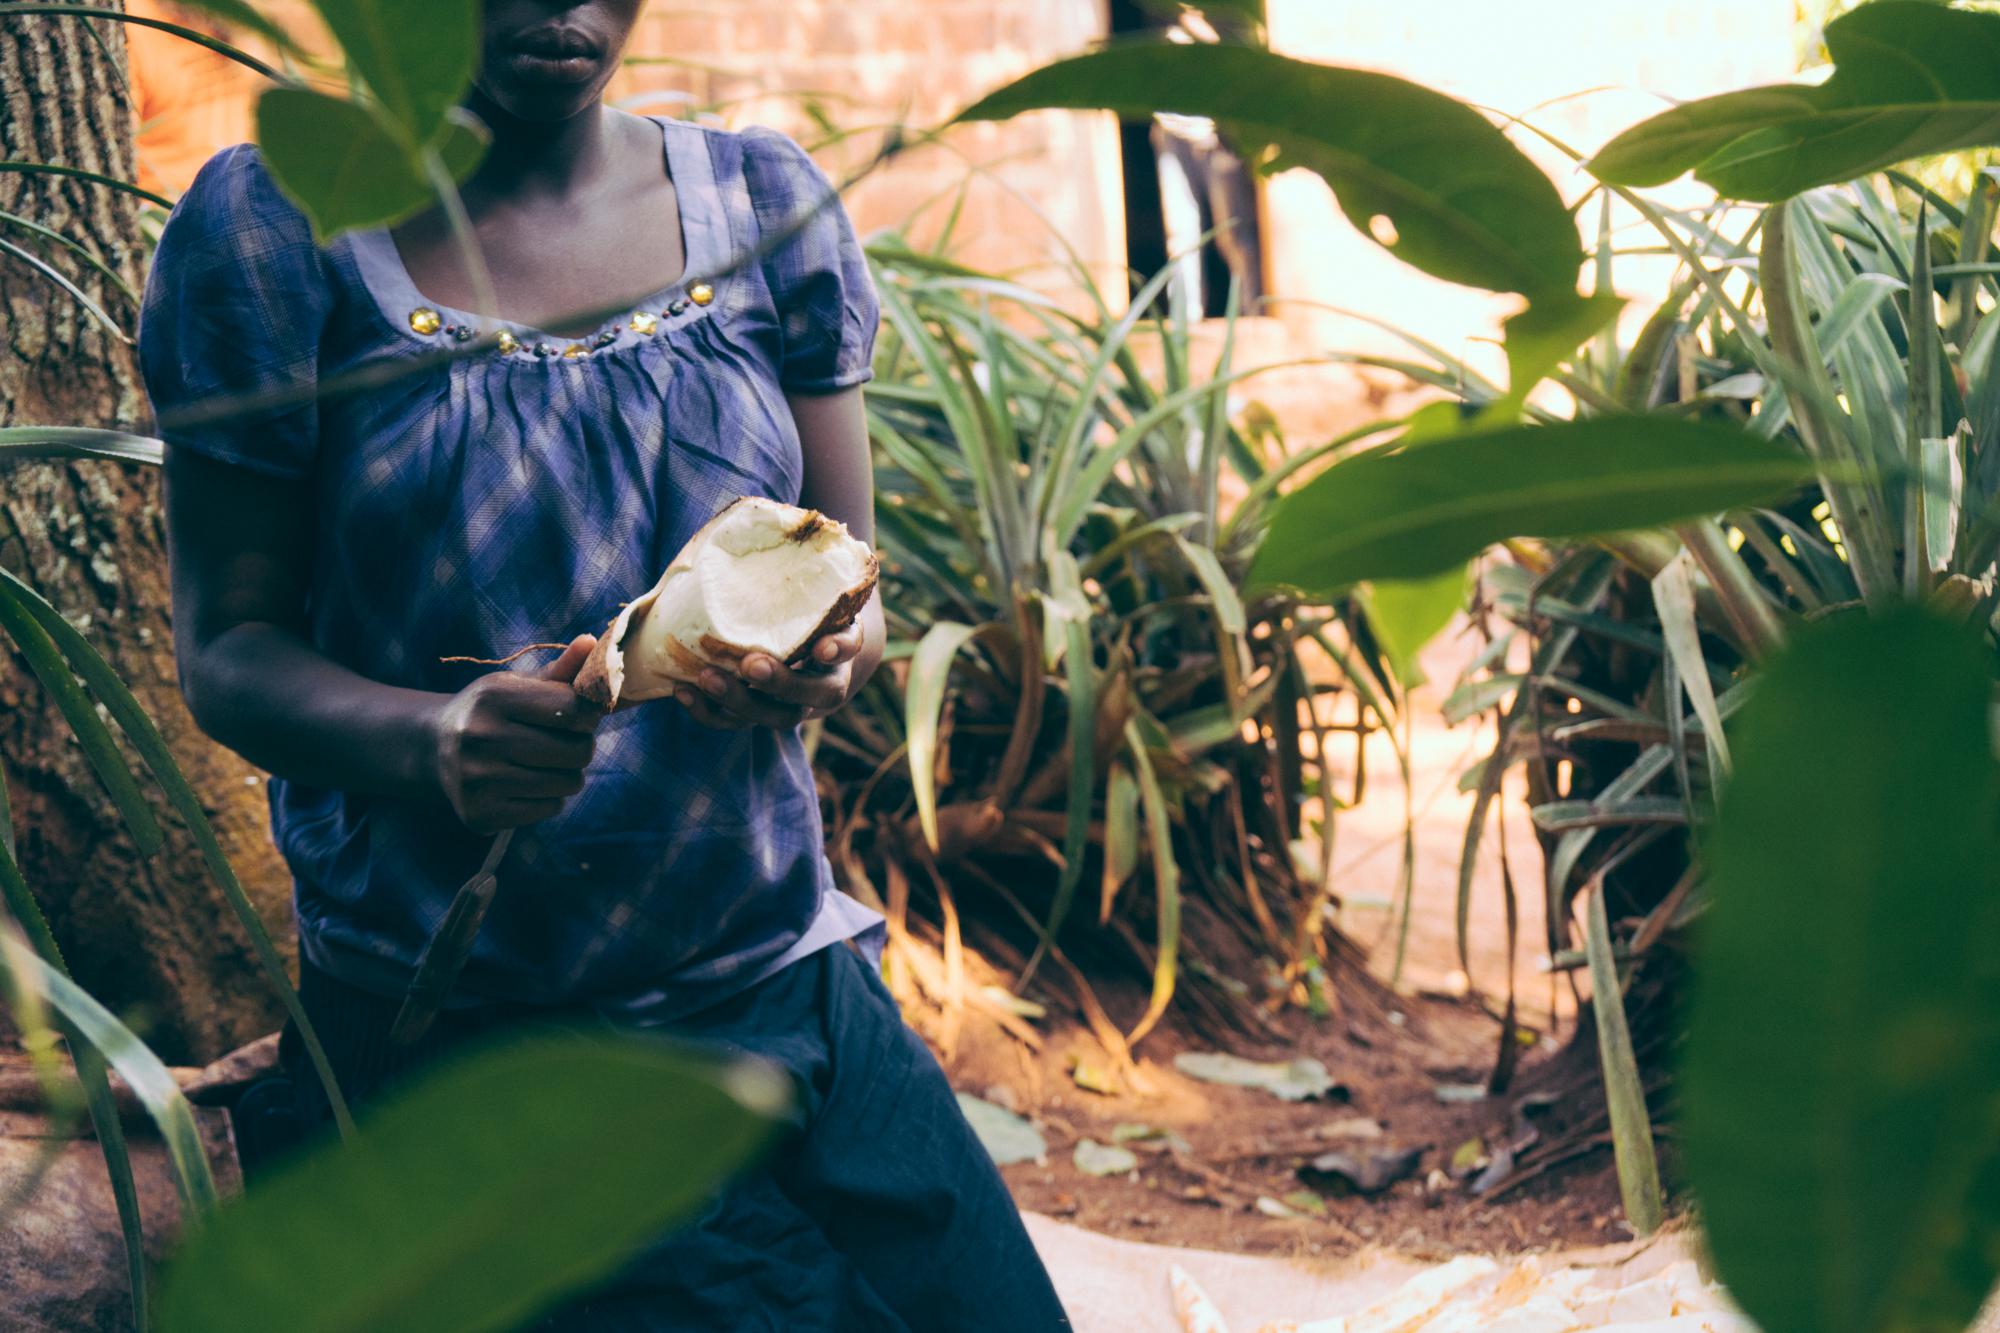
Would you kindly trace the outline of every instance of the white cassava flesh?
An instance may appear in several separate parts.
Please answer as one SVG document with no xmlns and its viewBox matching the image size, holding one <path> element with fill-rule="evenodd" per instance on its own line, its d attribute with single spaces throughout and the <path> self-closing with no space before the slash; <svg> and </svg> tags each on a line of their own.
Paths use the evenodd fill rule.
<svg viewBox="0 0 2000 1333">
<path fill-rule="evenodd" d="M 574 684 L 577 692 L 607 707 L 669 696 L 677 683 L 694 683 L 709 666 L 732 671 L 747 653 L 762 653 L 795 664 L 818 638 L 851 626 L 875 586 L 878 570 L 876 555 L 841 524 L 819 512 L 749 496 L 726 507 L 688 541 L 651 591 L 625 606 L 611 623 Z"/>
</svg>

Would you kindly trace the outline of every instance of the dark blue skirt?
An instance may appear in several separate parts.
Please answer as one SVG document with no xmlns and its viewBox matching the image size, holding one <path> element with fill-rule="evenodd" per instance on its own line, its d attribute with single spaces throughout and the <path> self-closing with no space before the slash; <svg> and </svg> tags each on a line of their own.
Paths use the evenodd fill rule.
<svg viewBox="0 0 2000 1333">
<path fill-rule="evenodd" d="M 906 1024 L 878 974 L 849 947 L 837 944 L 671 1028 L 674 1039 L 721 1052 L 756 1054 L 789 1070 L 803 1106 L 800 1122 L 759 1170 L 733 1183 L 697 1220 L 652 1244 L 607 1283 L 534 1323 L 535 1333 L 779 1333 L 1042 1333 L 1071 1327 L 1003 1182 L 962 1116 L 940 1067 Z M 526 1012 L 441 1015 L 431 1034 L 415 1047 L 397 1047 L 386 1036 L 400 1002 L 355 989 L 305 964 L 300 991 L 346 1094 L 362 1106 L 453 1045 L 545 1017 Z M 287 1032 L 288 1063 L 309 1119 L 324 1119 L 324 1100 Z"/>
</svg>

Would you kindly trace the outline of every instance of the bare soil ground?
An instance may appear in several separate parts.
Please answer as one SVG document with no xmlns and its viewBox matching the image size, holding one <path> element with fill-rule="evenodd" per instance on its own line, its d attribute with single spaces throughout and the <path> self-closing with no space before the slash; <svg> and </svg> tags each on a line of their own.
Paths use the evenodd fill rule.
<svg viewBox="0 0 2000 1333">
<path fill-rule="evenodd" d="M 1383 1246 L 1421 1261 L 1464 1252 L 1514 1253 L 1605 1244 L 1627 1239 L 1608 1147 L 1593 1142 L 1594 1091 L 1548 1110 L 1543 1133 L 1576 1139 L 1578 1154 L 1493 1197 L 1473 1197 L 1450 1167 L 1507 1140 L 1518 1129 L 1511 1097 L 1447 1103 L 1438 1089 L 1484 1082 L 1494 1065 L 1508 973 L 1506 916 L 1494 836 L 1487 836 L 1472 897 L 1468 978 L 1456 945 L 1458 861 L 1472 799 L 1457 790 L 1458 775 L 1491 748 L 1491 727 L 1445 728 L 1436 706 L 1476 642 L 1449 635 L 1432 655 L 1433 686 L 1415 718 L 1410 799 L 1417 830 L 1414 906 L 1403 965 L 1388 1018 L 1289 1015 L 1287 1055 L 1318 1058 L 1341 1087 L 1328 1099 L 1289 1104 L 1262 1090 L 1221 1086 L 1187 1077 L 1173 1066 L 1175 1055 L 1212 1046 L 1168 1025 L 1140 1046 L 1138 1085 L 1102 1093 L 1079 1086 L 1072 1072 L 1079 1061 L 1102 1070 L 1108 1061 L 1083 1024 L 1052 1009 L 1035 1052 L 991 1023 L 969 1016 L 942 1057 L 957 1088 L 1017 1110 L 1041 1128 L 1050 1145 L 1046 1165 L 1013 1165 L 1003 1171 L 1024 1208 L 1113 1236 L 1187 1247 L 1332 1259 Z M 1372 738 L 1368 795 L 1337 821 L 1334 886 L 1346 902 L 1346 930 L 1370 950 L 1370 966 L 1385 983 L 1393 974 L 1401 919 L 1393 907 L 1401 865 L 1405 794 L 1384 737 Z M 1574 996 L 1545 971 L 1540 857 L 1518 792 L 1509 792 L 1507 842 L 1522 914 L 1515 972 L 1522 1021 L 1542 1037 L 1522 1058 L 1522 1078 L 1550 1059 L 1573 1026 Z M 1421 1149 L 1415 1171 L 1378 1194 L 1325 1198 L 1325 1216 L 1276 1217 L 1263 1210 L 1304 1187 L 1297 1168 L 1318 1153 L 1361 1155 Z M 1145 1125 L 1180 1136 L 1186 1148 L 1134 1142 L 1139 1170 L 1111 1178 L 1086 1174 L 1071 1159 L 1080 1140 L 1110 1143 L 1120 1125 Z M 1104 1003 L 1119 1018 L 1142 1007 L 1143 996 L 1107 993 Z M 936 1042 L 941 1027 L 921 1011 L 911 1016 Z"/>
</svg>

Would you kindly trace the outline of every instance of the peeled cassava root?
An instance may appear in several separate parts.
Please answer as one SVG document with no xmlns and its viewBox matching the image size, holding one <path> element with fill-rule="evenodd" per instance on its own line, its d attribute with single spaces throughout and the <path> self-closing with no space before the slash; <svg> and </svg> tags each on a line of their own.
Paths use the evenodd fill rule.
<svg viewBox="0 0 2000 1333">
<path fill-rule="evenodd" d="M 573 685 L 577 693 L 607 708 L 671 695 L 677 683 L 694 684 L 707 667 L 733 671 L 749 653 L 762 653 L 789 664 L 803 663 L 816 639 L 848 628 L 866 603 L 878 579 L 878 560 L 867 544 L 853 537 L 843 524 L 819 512 L 756 497 L 744 497 L 722 510 L 686 543 L 652 590 L 624 606 L 600 640 Z"/>
</svg>

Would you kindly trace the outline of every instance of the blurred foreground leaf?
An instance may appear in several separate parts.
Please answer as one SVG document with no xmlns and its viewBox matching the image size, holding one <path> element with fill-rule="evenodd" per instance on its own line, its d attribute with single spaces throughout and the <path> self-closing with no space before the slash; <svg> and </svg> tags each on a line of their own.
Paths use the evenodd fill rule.
<svg viewBox="0 0 2000 1333">
<path fill-rule="evenodd" d="M 763 1145 L 788 1099 L 784 1081 L 762 1064 L 711 1064 L 650 1041 L 542 1038 L 477 1054 L 448 1067 L 378 1111 L 352 1145 L 317 1152 L 223 1209 L 175 1260 L 164 1290 L 162 1328 L 172 1333 L 283 1329 L 291 1333 L 459 1333 L 514 1327 L 558 1297 L 614 1270 L 641 1244 L 694 1210 Z"/>
<path fill-rule="evenodd" d="M 359 104 L 304 89 L 276 88 L 264 92 L 257 105 L 258 143 L 275 180 L 310 219 L 316 236 L 322 241 L 344 230 L 394 224 L 437 203 L 438 192 L 412 157 L 373 114 Z M 463 182 L 477 166 L 485 147 L 484 134 L 455 118 L 445 125 L 436 150 L 453 180 Z"/>
<path fill-rule="evenodd" d="M 1993 657 L 1968 629 L 1905 608 L 1877 618 L 1848 617 L 1807 629 L 1774 661 L 1742 715 L 1734 776 L 1709 842 L 1712 906 L 1700 939 L 1686 1077 L 1686 1159 L 1719 1275 L 1766 1333 L 1854 1333 L 1965 1328 L 2000 1273 L 2000 771 L 1989 734 Z"/>
</svg>

